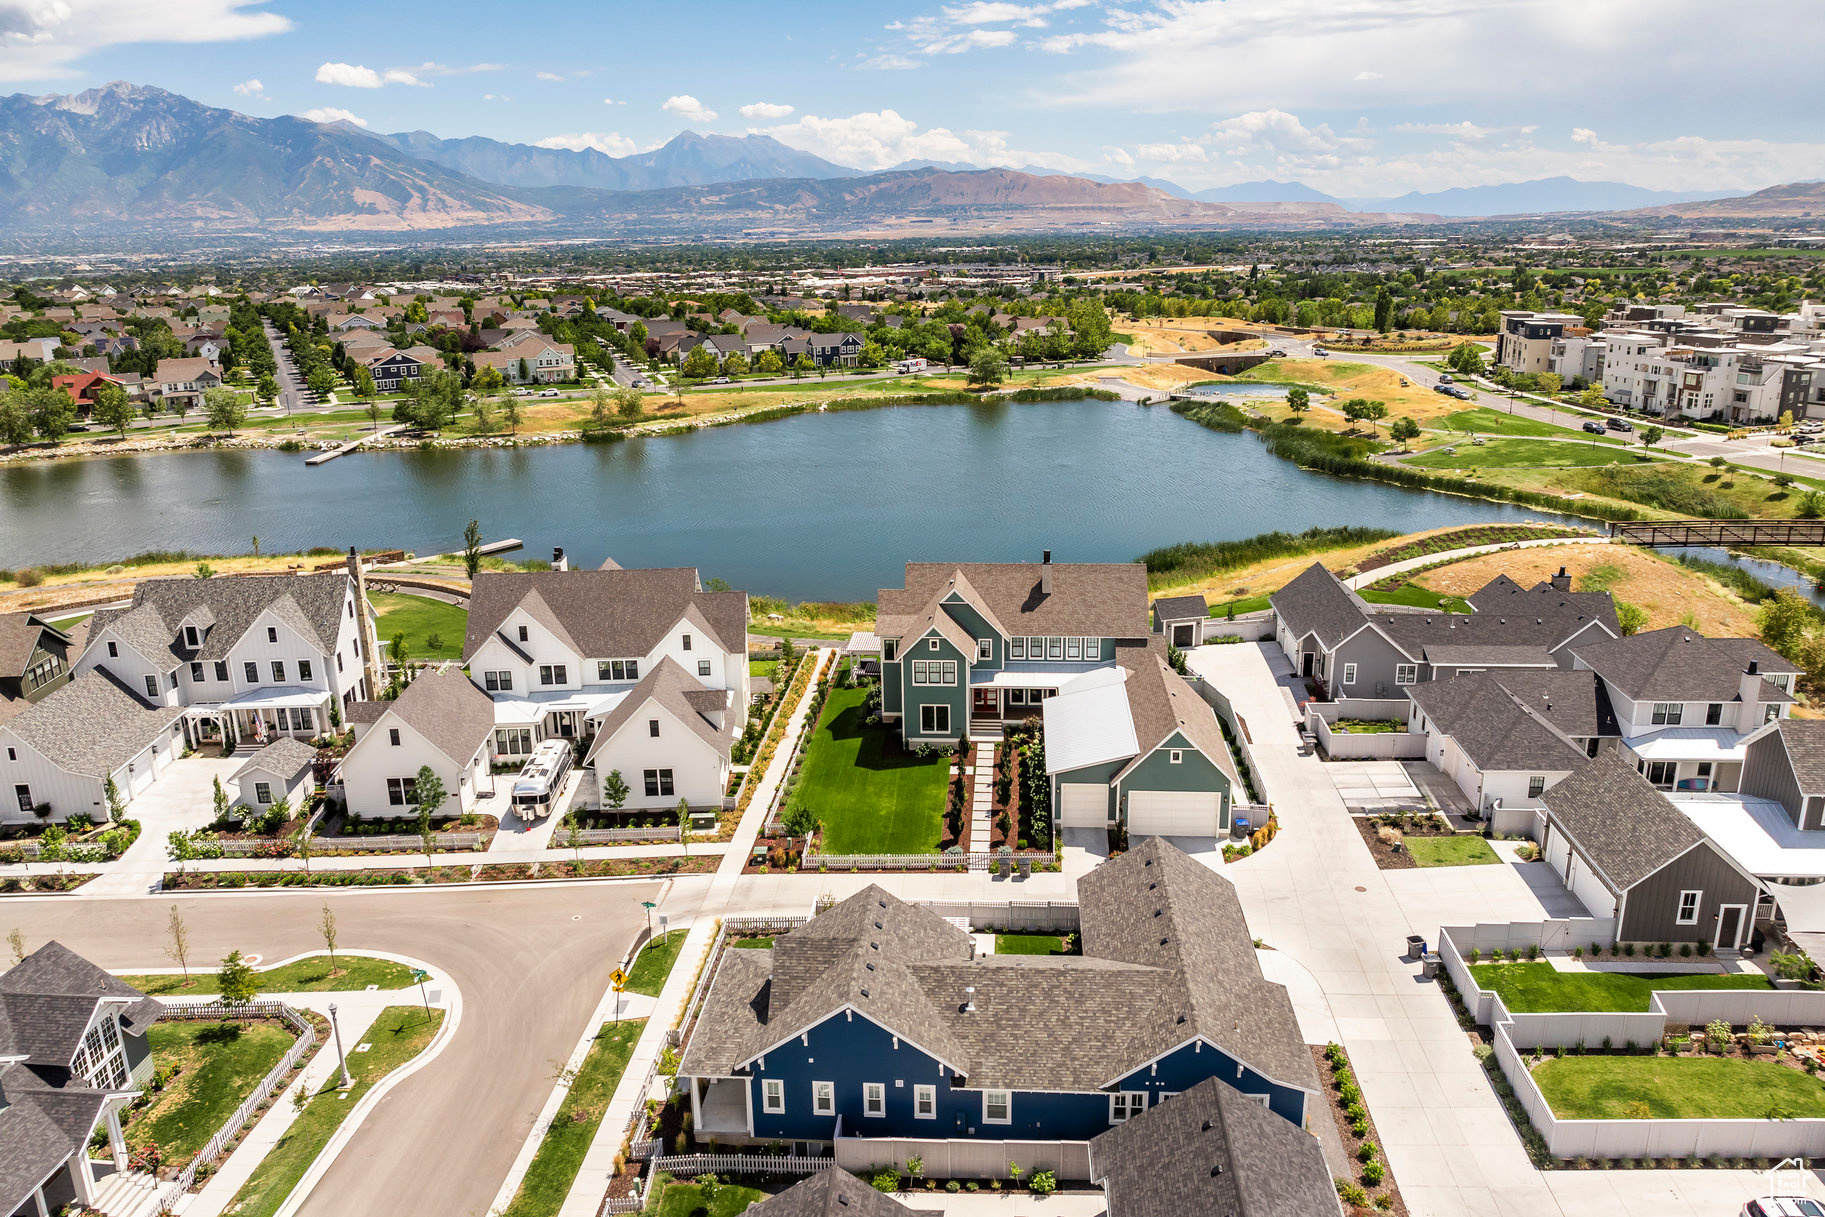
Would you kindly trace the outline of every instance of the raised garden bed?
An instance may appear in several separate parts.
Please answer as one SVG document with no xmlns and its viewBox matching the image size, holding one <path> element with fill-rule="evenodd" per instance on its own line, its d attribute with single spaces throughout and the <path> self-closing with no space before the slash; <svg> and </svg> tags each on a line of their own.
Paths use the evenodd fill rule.
<svg viewBox="0 0 1825 1217">
<path fill-rule="evenodd" d="M 617 859 L 584 859 L 580 862 L 564 861 L 560 862 L 484 864 L 477 867 L 476 882 L 496 882 L 514 880 L 548 880 L 627 876 L 711 873 L 719 868 L 721 855 L 693 855 L 688 857 L 660 857 Z"/>
<path fill-rule="evenodd" d="M 1358 1086 L 1346 1052 L 1334 1042 L 1326 1047 L 1308 1046 L 1320 1076 L 1324 1101 L 1352 1167 L 1352 1177 L 1334 1179 L 1344 1210 L 1350 1214 L 1391 1213 L 1404 1217 L 1407 1211 L 1397 1185 L 1382 1156 L 1380 1137 Z"/>
<path fill-rule="evenodd" d="M 321 847 L 335 848 L 344 843 L 357 847 L 362 837 L 385 836 L 417 836 L 419 831 L 417 818 L 408 816 L 381 818 L 356 818 L 339 814 L 320 827 L 317 835 Z M 465 815 L 433 818 L 431 827 L 435 835 L 458 833 L 480 833 L 489 839 L 499 828 L 498 816 L 469 811 Z"/>
<path fill-rule="evenodd" d="M 1443 818 L 1435 814 L 1427 816 L 1352 817 L 1379 869 L 1407 869 L 1436 866 L 1494 864 L 1501 860 L 1480 835 L 1454 832 Z M 1399 849 L 1383 837 L 1384 828 L 1399 833 Z"/>
<path fill-rule="evenodd" d="M 1773 984 L 1761 973 L 1626 973 L 1602 971 L 1560 971 L 1547 961 L 1525 961 L 1478 963 L 1467 957 L 1471 974 L 1480 987 L 1497 993 L 1512 1013 L 1577 1012 L 1647 1012 L 1651 993 L 1656 990 L 1738 989 L 1770 990 Z"/>
</svg>

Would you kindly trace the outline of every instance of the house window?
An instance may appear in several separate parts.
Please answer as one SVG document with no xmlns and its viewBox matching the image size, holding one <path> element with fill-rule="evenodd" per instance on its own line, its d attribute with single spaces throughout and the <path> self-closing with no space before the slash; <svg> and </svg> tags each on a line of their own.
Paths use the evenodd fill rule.
<svg viewBox="0 0 1825 1217">
<path fill-rule="evenodd" d="M 399 747 L 401 743 L 399 728 L 389 728 L 389 740 L 390 746 Z"/>
<path fill-rule="evenodd" d="M 255 799 L 258 804 L 267 805 L 272 802 L 270 784 L 265 782 L 255 782 Z"/>
<path fill-rule="evenodd" d="M 1534 775 L 1529 777 L 1528 788 L 1528 798 L 1537 799 L 1542 795 L 1545 788 L 1545 777 L 1541 775 Z"/>
<path fill-rule="evenodd" d="M 692 650 L 692 636 L 688 633 L 681 635 L 681 644 L 682 650 L 687 651 Z"/>
<path fill-rule="evenodd" d="M 277 635 L 277 631 L 275 627 L 268 627 L 267 634 L 269 643 L 277 643 L 278 639 Z"/>
<path fill-rule="evenodd" d="M 660 736 L 660 720 L 656 719 L 649 719 L 649 738 L 657 738 Z"/>
<path fill-rule="evenodd" d="M 298 663 L 298 677 L 300 681 L 310 681 L 312 678 L 312 663 L 308 660 L 300 660 Z"/>
<path fill-rule="evenodd" d="M 698 661 L 697 675 L 702 678 L 707 678 L 711 676 L 711 662 L 707 659 Z"/>
<path fill-rule="evenodd" d="M 1683 707 L 1682 703 L 1654 703 L 1651 714 L 1651 725 L 1679 725 L 1682 719 Z"/>
<path fill-rule="evenodd" d="M 1417 679 L 1418 665 L 1414 664 L 1397 664 L 1395 668 L 1395 685 L 1400 686 L 1410 686 L 1416 683 Z"/>
<path fill-rule="evenodd" d="M 529 755 L 533 748 L 531 728 L 505 728 L 496 730 L 495 735 L 496 746 L 495 750 L 497 755 Z"/>
<path fill-rule="evenodd" d="M 518 641 L 524 643 L 529 641 L 529 631 L 528 627 L 524 625 L 519 625 L 517 633 Z"/>
<path fill-rule="evenodd" d="M 1081 638 L 1075 637 L 1065 639 L 1065 659 L 1070 660 L 1081 660 L 1083 656 Z"/>
<path fill-rule="evenodd" d="M 195 626 L 189 625 L 185 625 L 185 638 L 186 646 L 191 649 L 195 649 L 199 644 L 198 632 Z"/>
<path fill-rule="evenodd" d="M 387 779 L 389 805 L 394 806 L 416 805 L 415 777 L 396 778 Z"/>
<path fill-rule="evenodd" d="M 110 658 L 119 658 L 118 644 L 111 640 L 107 645 L 107 653 Z"/>
<path fill-rule="evenodd" d="M 511 691 L 513 687 L 511 670 L 497 670 L 495 671 L 485 671 L 484 676 L 485 688 L 489 691 Z"/>
<path fill-rule="evenodd" d="M 1763 719 L 1764 723 L 1772 722 L 1779 718 L 1781 713 L 1781 706 L 1777 703 L 1771 703 L 1764 706 L 1763 711 Z"/>
<path fill-rule="evenodd" d="M 928 650 L 937 651 L 941 645 L 938 639 L 933 638 L 928 640 Z"/>
<path fill-rule="evenodd" d="M 950 730 L 950 706 L 946 704 L 930 705 L 932 704 L 921 705 L 921 731 L 925 734 L 948 734 Z"/>
<path fill-rule="evenodd" d="M 673 773 L 672 769 L 646 769 L 643 775 L 646 796 L 650 798 L 661 797 L 670 797 L 674 794 Z"/>
<path fill-rule="evenodd" d="M 638 660 L 598 661 L 598 680 L 619 682 L 626 680 L 637 681 L 639 677 Z"/>
<path fill-rule="evenodd" d="M 1677 773 L 1677 763 L 1672 761 L 1650 761 L 1645 764 L 1644 772 L 1649 782 L 1657 788 L 1669 790 L 1674 787 Z"/>
<path fill-rule="evenodd" d="M 913 1110 L 916 1119 L 936 1119 L 936 1087 L 932 1085 L 914 1085 Z"/>
<path fill-rule="evenodd" d="M 1011 1124 L 1011 1090 L 984 1090 L 983 1095 L 983 1114 L 982 1119 L 985 1124 Z"/>
<path fill-rule="evenodd" d="M 145 687 L 148 697 L 156 700 L 159 696 L 158 680 L 156 674 L 147 674 L 144 678 Z"/>
<path fill-rule="evenodd" d="M 914 660 L 912 664 L 912 680 L 915 685 L 923 685 L 927 683 L 927 661 Z"/>
<path fill-rule="evenodd" d="M 815 1115 L 835 1115 L 834 1092 L 834 1083 L 826 1081 L 814 1081 L 812 1085 L 813 1095 L 813 1109 Z"/>
<path fill-rule="evenodd" d="M 762 1086 L 763 1104 L 763 1112 L 771 1114 L 781 1114 L 785 1111 L 784 1090 L 783 1081 L 778 1079 L 765 1079 Z"/>
<path fill-rule="evenodd" d="M 259 683 L 259 678 L 257 664 L 251 660 L 244 663 L 244 676 L 246 681 L 251 684 L 255 684 Z"/>
<path fill-rule="evenodd" d="M 225 661 L 216 661 L 214 664 L 214 677 L 216 681 L 226 683 L 229 679 L 228 666 Z"/>
<path fill-rule="evenodd" d="M 1722 721 L 1723 707 L 1722 703 L 1712 703 L 1707 706 L 1705 725 L 1720 725 Z"/>
<path fill-rule="evenodd" d="M 1346 685 L 1353 685 L 1356 681 L 1358 664 L 1354 663 L 1344 663 L 1343 668 L 1342 683 Z"/>
<path fill-rule="evenodd" d="M 1183 751 L 1175 749 L 1169 751 L 1169 763 L 1176 765 L 1182 763 L 1183 757 Z"/>
<path fill-rule="evenodd" d="M 1677 918 L 1677 925 L 1697 925 L 1702 897 L 1702 890 L 1682 890 L 1680 894 Z"/>
<path fill-rule="evenodd" d="M 193 662 L 189 665 L 190 671 L 190 679 L 194 682 L 202 682 L 204 679 L 204 665 L 199 662 Z"/>
<path fill-rule="evenodd" d="M 1046 658 L 1053 660 L 1063 659 L 1064 654 L 1064 639 L 1060 637 L 1051 637 L 1046 640 Z"/>
<path fill-rule="evenodd" d="M 897 640 L 883 640 L 883 657 L 884 661 L 891 662 L 895 660 L 897 653 Z"/>
<path fill-rule="evenodd" d="M 552 685 L 554 682 L 554 667 L 551 665 L 541 665 L 539 670 L 540 674 L 540 681 L 541 685 Z"/>
<path fill-rule="evenodd" d="M 1008 701 L 1010 705 L 1022 705 L 1026 704 L 1027 699 L 1026 695 L 1027 691 L 1022 688 L 1016 688 L 1008 691 Z"/>
<path fill-rule="evenodd" d="M 1118 1092 L 1110 1096 L 1110 1123 L 1115 1124 L 1122 1123 L 1143 1113 L 1146 1107 L 1147 1097 L 1146 1092 Z"/>
<path fill-rule="evenodd" d="M 273 679 L 275 683 L 283 683 L 285 680 L 285 667 L 283 661 L 276 661 L 271 661 L 271 668 Z"/>
<path fill-rule="evenodd" d="M 1009 658 L 1013 660 L 1024 660 L 1026 656 L 1026 639 L 1022 637 L 1014 637 L 1009 640 Z"/>
<path fill-rule="evenodd" d="M 881 1083 L 863 1083 L 864 1117 L 884 1117 L 886 1113 L 885 1094 L 885 1085 Z"/>
<path fill-rule="evenodd" d="M 991 661 L 993 657 L 993 639 L 978 639 L 977 654 L 979 661 Z"/>
<path fill-rule="evenodd" d="M 343 658 L 340 652 L 337 652 L 335 656 L 337 670 L 340 674 L 344 669 L 344 663 Z"/>
</svg>

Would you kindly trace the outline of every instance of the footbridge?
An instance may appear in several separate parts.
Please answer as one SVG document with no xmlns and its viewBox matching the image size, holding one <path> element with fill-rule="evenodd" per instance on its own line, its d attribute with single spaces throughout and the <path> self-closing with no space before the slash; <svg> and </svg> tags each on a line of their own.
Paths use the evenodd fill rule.
<svg viewBox="0 0 1825 1217">
<path fill-rule="evenodd" d="M 1683 547 L 1743 548 L 1754 546 L 1781 546 L 1816 547 L 1825 546 L 1825 520 L 1765 520 L 1670 519 L 1664 520 L 1611 522 L 1610 529 L 1611 538 L 1620 543 L 1660 547 Z"/>
</svg>

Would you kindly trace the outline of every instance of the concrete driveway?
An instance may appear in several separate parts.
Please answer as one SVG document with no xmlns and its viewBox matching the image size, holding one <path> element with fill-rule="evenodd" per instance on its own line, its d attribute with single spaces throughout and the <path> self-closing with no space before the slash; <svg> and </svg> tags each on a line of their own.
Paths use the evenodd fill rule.
<svg viewBox="0 0 1825 1217">
<path fill-rule="evenodd" d="M 99 878 L 85 887 L 85 896 L 145 894 L 153 889 L 168 866 L 167 841 L 171 831 L 189 831 L 204 827 L 213 820 L 213 782 L 219 775 L 232 801 L 239 792 L 228 781 L 252 753 L 244 751 L 231 758 L 198 755 L 176 761 L 161 774 L 156 782 L 131 803 L 127 815 L 140 821 L 142 832 L 131 848 Z"/>
</svg>

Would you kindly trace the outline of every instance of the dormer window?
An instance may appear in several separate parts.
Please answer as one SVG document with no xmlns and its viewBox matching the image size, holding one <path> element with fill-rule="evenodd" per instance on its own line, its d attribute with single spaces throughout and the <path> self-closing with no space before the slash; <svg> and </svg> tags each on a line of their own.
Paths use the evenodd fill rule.
<svg viewBox="0 0 1825 1217">
<path fill-rule="evenodd" d="M 193 625 L 184 626 L 185 642 L 187 648 L 194 650 L 199 646 L 200 638 L 197 628 Z"/>
<path fill-rule="evenodd" d="M 110 658 L 119 658 L 118 644 L 112 640 L 107 643 L 107 653 Z"/>
<path fill-rule="evenodd" d="M 692 636 L 687 633 L 682 635 L 682 650 L 689 651 L 692 649 Z"/>
</svg>

